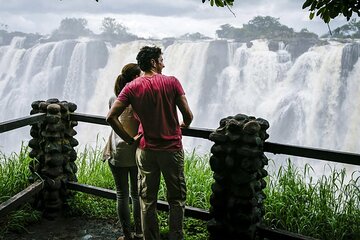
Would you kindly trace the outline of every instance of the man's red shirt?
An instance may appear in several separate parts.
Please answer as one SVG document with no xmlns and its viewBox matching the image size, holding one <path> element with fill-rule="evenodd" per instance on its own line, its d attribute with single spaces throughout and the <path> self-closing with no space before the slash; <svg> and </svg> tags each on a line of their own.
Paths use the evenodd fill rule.
<svg viewBox="0 0 360 240">
<path fill-rule="evenodd" d="M 177 151 L 182 149 L 181 132 L 178 118 L 176 105 L 175 101 L 177 97 L 185 94 L 180 82 L 174 76 L 166 76 L 161 74 L 157 74 L 150 77 L 144 76 L 138 78 L 127 84 L 118 96 L 118 100 L 127 105 L 131 104 L 139 119 L 140 120 L 139 133 L 143 133 L 143 137 L 141 138 L 139 147 L 142 149 L 146 149 L 166 151 Z"/>
</svg>

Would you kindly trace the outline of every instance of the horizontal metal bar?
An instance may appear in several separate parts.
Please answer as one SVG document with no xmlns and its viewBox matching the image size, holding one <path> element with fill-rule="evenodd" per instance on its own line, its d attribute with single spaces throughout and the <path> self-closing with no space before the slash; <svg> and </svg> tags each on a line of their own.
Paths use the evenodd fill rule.
<svg viewBox="0 0 360 240">
<path fill-rule="evenodd" d="M 264 151 L 276 154 L 285 154 L 295 156 L 317 159 L 350 164 L 356 165 L 360 165 L 360 154 L 351 153 L 343 152 L 312 148 L 295 146 L 276 143 L 269 142 L 265 142 L 264 147 Z M 0 123 L 0 133 L 8 131 L 28 125 L 30 125 L 44 120 L 45 116 L 45 112 L 36 114 L 6 122 Z M 105 119 L 105 117 L 101 116 L 77 113 L 72 113 L 71 118 L 72 120 L 85 122 L 103 125 L 108 125 Z M 194 137 L 206 139 L 209 139 L 209 135 L 214 131 L 213 129 L 191 128 L 183 128 L 182 132 L 184 136 Z"/>
<path fill-rule="evenodd" d="M 16 119 L 0 123 L 0 133 L 6 132 L 11 130 L 19 128 L 36 123 L 43 121 L 45 118 L 45 113 L 36 113 L 38 114 L 31 115 L 29 116 Z"/>
<path fill-rule="evenodd" d="M 268 142 L 264 142 L 264 151 L 276 154 L 285 154 L 295 156 L 317 159 L 350 164 L 356 165 L 360 165 L 360 154 L 351 153 L 343 152 L 312 148 L 295 146 L 276 143 Z M 74 120 L 97 124 L 108 125 L 105 119 L 105 117 L 85 114 L 75 113 L 71 113 L 71 119 Z M 210 134 L 216 130 L 212 129 L 192 128 L 182 128 L 182 132 L 184 136 L 195 137 L 199 138 L 208 139 Z"/>
<path fill-rule="evenodd" d="M 116 191 L 107 189 L 93 186 L 79 183 L 75 182 L 68 182 L 67 185 L 68 189 L 82 192 L 94 195 L 94 196 L 98 196 L 114 200 L 116 199 Z M 203 220 L 209 220 L 210 218 L 209 212 L 203 209 L 186 206 L 185 209 L 185 216 Z M 157 203 L 157 209 L 161 211 L 167 211 L 169 210 L 169 206 L 167 202 L 165 201 L 158 200 Z"/>
<path fill-rule="evenodd" d="M 29 201 L 31 197 L 38 193 L 39 192 L 44 188 L 44 182 L 42 181 L 39 181 L 35 182 L 25 189 L 17 194 L 6 201 L 0 204 L 0 219 L 6 215 L 10 212 L 14 210 L 19 206 Z"/>
<path fill-rule="evenodd" d="M 186 136 L 201 138 L 210 140 L 209 139 L 210 134 L 215 130 L 210 129 L 196 128 L 190 127 L 188 128 L 182 128 L 182 133 L 185 137 Z"/>
<path fill-rule="evenodd" d="M 70 119 L 71 117 L 71 120 L 84 122 L 97 124 L 104 125 L 108 125 L 104 116 L 92 115 L 80 113 L 72 113 Z M 184 136 L 188 136 L 202 138 L 209 139 L 209 137 L 210 133 L 214 130 L 209 129 L 195 128 L 184 128 L 183 127 L 182 132 Z"/>
<path fill-rule="evenodd" d="M 351 153 L 345 152 L 333 151 L 321 149 L 312 148 L 295 146 L 275 143 L 265 142 L 264 147 L 264 152 L 270 152 L 276 154 L 284 154 L 296 156 L 325 160 L 334 162 L 345 163 L 355 165 L 360 165 L 360 154 Z"/>
<path fill-rule="evenodd" d="M 108 125 L 107 121 L 106 123 L 106 119 L 104 116 L 92 115 L 80 113 L 71 113 L 70 118 L 71 120 L 84 122 L 97 124 L 104 125 Z"/>
<path fill-rule="evenodd" d="M 210 215 L 208 211 L 203 209 L 187 206 L 185 206 L 185 211 L 184 215 L 187 217 L 191 217 L 197 219 L 206 221 L 210 220 Z M 169 210 L 169 206 L 168 202 L 160 200 L 158 200 L 157 203 L 157 208 L 158 210 L 168 212 Z"/>
<path fill-rule="evenodd" d="M 89 194 L 102 197 L 105 198 L 115 200 L 116 198 L 116 192 L 112 190 L 107 189 L 93 186 L 79 183 L 75 182 L 67 182 L 67 185 L 68 189 L 78 191 Z"/>
<path fill-rule="evenodd" d="M 305 236 L 295 233 L 289 232 L 284 230 L 271 228 L 260 225 L 261 226 L 257 226 L 257 232 L 262 240 L 264 237 L 265 239 L 274 240 L 316 240 L 316 239 L 311 237 Z"/>
</svg>

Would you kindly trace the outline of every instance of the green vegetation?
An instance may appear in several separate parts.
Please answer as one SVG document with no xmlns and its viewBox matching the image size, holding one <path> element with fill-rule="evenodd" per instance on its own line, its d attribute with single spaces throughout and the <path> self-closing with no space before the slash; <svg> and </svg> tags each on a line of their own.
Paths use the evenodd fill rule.
<svg viewBox="0 0 360 240">
<path fill-rule="evenodd" d="M 279 18 L 275 18 L 270 16 L 256 16 L 241 28 L 236 28 L 228 24 L 221 25 L 219 30 L 216 31 L 217 36 L 221 38 L 238 40 L 245 41 L 250 41 L 256 39 L 267 39 L 284 40 L 288 40 L 296 38 L 318 39 L 318 36 L 314 33 L 309 32 L 307 29 L 303 29 L 299 32 L 295 32 L 293 29 L 281 24 L 279 21 Z"/>
<path fill-rule="evenodd" d="M 116 21 L 116 19 L 108 17 L 105 17 L 103 20 L 100 28 L 101 32 L 100 34 L 96 34 L 91 31 L 88 27 L 88 21 L 83 18 L 64 18 L 61 22 L 59 27 L 51 33 L 50 38 L 45 41 L 54 41 L 66 39 L 75 39 L 81 37 L 91 37 L 99 39 L 106 41 L 116 42 L 131 41 L 139 38 L 138 37 L 128 32 L 128 28 L 121 24 Z"/>
<path fill-rule="evenodd" d="M 289 159 L 287 166 L 280 167 L 268 180 L 268 186 L 266 190 L 266 214 L 264 220 L 266 225 L 322 239 L 357 239 L 360 235 L 360 182 L 359 171 L 353 173 L 349 182 L 345 181 L 346 177 L 345 170 L 339 170 L 331 169 L 331 174 L 322 177 L 315 181 L 312 177 L 313 172 L 311 166 L 306 165 L 304 172 L 294 166 Z M 208 164 L 208 156 L 198 156 L 195 151 L 186 154 L 185 167 L 188 191 L 187 205 L 204 209 L 209 209 L 210 187 L 212 183 L 212 172 Z M 12 154 L 9 158 L 2 154 L 0 158 L 0 203 L 6 200 L 29 185 L 27 177 L 31 175 L 27 165 L 32 161 L 27 156 L 28 150 L 25 146 L 19 154 Z M 78 154 L 78 163 L 79 169 L 77 174 L 79 182 L 109 189 L 115 189 L 111 173 L 107 164 L 101 161 L 101 148 L 87 148 L 82 152 Z M 77 193 L 69 200 L 67 213 L 72 216 L 83 216 L 99 218 L 109 218 L 116 219 L 115 206 L 115 201 L 92 196 L 81 193 Z M 30 205 L 25 205 L 20 210 L 10 214 L 0 222 L 0 235 L 6 231 L 25 229 L 26 225 L 39 219 L 40 213 L 31 209 Z M 186 240 L 207 239 L 206 222 L 194 219 L 187 218 L 185 222 Z M 167 232 L 166 213 L 159 213 L 160 226 L 163 234 Z M 165 189 L 163 181 L 159 194 L 159 199 L 165 199 Z"/>
<path fill-rule="evenodd" d="M 193 41 L 199 40 L 203 40 L 212 39 L 198 32 L 194 33 L 191 33 L 193 34 L 187 33 L 179 37 L 179 39 Z"/>
<path fill-rule="evenodd" d="M 207 164 L 208 157 L 199 157 L 194 151 L 186 155 L 185 164 L 185 168 L 188 191 L 187 196 L 187 205 L 204 209 L 210 208 L 209 201 L 212 181 L 212 172 Z M 115 190 L 115 186 L 113 180 L 108 164 L 101 161 L 101 150 L 98 148 L 86 148 L 83 152 L 78 154 L 78 163 L 79 169 L 77 174 L 79 182 L 87 184 L 110 189 Z M 111 218 L 116 219 L 116 208 L 115 201 L 89 195 L 82 193 L 77 193 L 69 202 L 69 206 L 68 213 L 73 216 L 84 215 L 96 218 Z M 186 234 L 186 239 L 191 240 L 206 239 L 207 233 L 206 226 L 206 222 L 195 219 L 187 218 L 185 221 Z M 159 212 L 159 221 L 162 233 L 165 234 L 167 231 L 167 213 L 163 213 Z M 166 190 L 164 181 L 162 179 L 159 191 L 159 199 L 166 200 Z"/>
<path fill-rule="evenodd" d="M 336 28 L 332 33 L 332 35 L 329 34 L 325 34 L 324 36 L 321 37 L 343 38 L 360 38 L 360 21 L 355 20 L 357 19 L 353 19 L 348 22 L 348 23 L 343 25 L 343 26 Z"/>
<path fill-rule="evenodd" d="M 28 148 L 22 145 L 20 154 L 12 153 L 9 157 L 2 153 L 0 153 L 0 203 L 5 201 L 30 185 L 28 177 L 32 175 L 29 169 L 29 163 L 33 160 L 28 157 Z M 6 216 L 5 219 L 0 219 L 0 239 L 3 234 L 8 231 L 19 231 L 24 230 L 25 226 L 31 223 L 37 222 L 41 218 L 41 213 L 35 210 L 33 210 L 30 204 L 26 204 L 17 211 L 11 213 Z"/>
<path fill-rule="evenodd" d="M 356 13 L 360 17 L 360 6 L 359 1 L 355 0 L 350 0 L 346 1 L 340 0 L 306 0 L 301 8 L 305 9 L 309 9 L 310 13 L 309 18 L 312 19 L 315 15 L 320 17 L 325 23 L 329 23 L 331 19 L 338 17 L 339 15 L 343 15 L 349 21 L 353 13 Z"/>
<path fill-rule="evenodd" d="M 105 40 L 106 41 L 131 41 L 137 39 L 138 39 L 138 37 L 128 32 L 129 29 L 122 24 L 118 23 L 115 18 L 105 17 L 102 22 L 101 31 L 102 29 L 101 35 L 100 33 L 101 38 Z"/>
<path fill-rule="evenodd" d="M 359 239 L 360 235 L 360 178 L 359 171 L 353 173 L 349 182 L 345 182 L 346 176 L 345 169 L 339 170 L 332 169 L 329 165 L 329 176 L 323 176 L 314 183 L 312 176 L 314 172 L 310 165 L 305 165 L 303 172 L 296 168 L 289 159 L 286 167 L 280 167 L 276 175 L 272 176 L 269 181 L 269 185 L 265 192 L 267 196 L 265 221 L 266 225 L 277 228 L 321 239 Z"/>
</svg>

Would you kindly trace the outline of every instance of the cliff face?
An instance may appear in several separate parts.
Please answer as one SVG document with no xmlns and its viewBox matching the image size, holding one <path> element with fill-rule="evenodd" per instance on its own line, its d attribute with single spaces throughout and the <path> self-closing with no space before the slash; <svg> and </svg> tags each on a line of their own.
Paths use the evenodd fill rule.
<svg viewBox="0 0 360 240">
<path fill-rule="evenodd" d="M 343 52 L 341 60 L 342 67 L 341 70 L 341 75 L 343 78 L 347 78 L 349 73 L 353 70 L 355 64 L 358 60 L 360 55 L 360 44 L 355 42 L 353 43 L 348 44 L 343 48 Z"/>
<path fill-rule="evenodd" d="M 313 47 L 314 46 L 325 44 L 325 42 L 320 40 L 316 38 L 312 38 L 296 37 L 298 38 L 294 38 L 283 40 L 269 40 L 269 50 L 275 52 L 281 49 L 280 48 L 283 44 L 283 48 L 288 51 L 291 55 L 292 60 L 294 60 L 309 50 L 309 48 Z"/>
<path fill-rule="evenodd" d="M 40 42 L 40 39 L 44 37 L 43 36 L 39 34 L 28 33 L 16 32 L 12 32 L 10 33 L 4 30 L 0 30 L 0 46 L 3 46 L 10 45 L 14 37 L 20 37 L 24 38 L 24 41 L 22 47 L 26 48 L 26 49 L 31 47 Z"/>
</svg>

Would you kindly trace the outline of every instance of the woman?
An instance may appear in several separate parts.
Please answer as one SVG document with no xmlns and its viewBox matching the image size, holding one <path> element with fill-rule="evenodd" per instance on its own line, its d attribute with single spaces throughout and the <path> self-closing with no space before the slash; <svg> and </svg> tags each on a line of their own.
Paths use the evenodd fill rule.
<svg viewBox="0 0 360 240">
<path fill-rule="evenodd" d="M 135 155 L 137 144 L 129 145 L 125 142 L 112 130 L 109 139 L 109 141 L 104 151 L 104 160 L 107 160 L 115 181 L 117 197 L 117 214 L 123 230 L 124 236 L 119 237 L 118 240 L 142 239 L 142 234 L 140 210 L 138 190 L 137 187 L 137 179 L 138 171 L 135 158 Z M 110 108 L 123 88 L 127 83 L 140 76 L 141 71 L 138 65 L 134 63 L 129 63 L 123 67 L 121 74 L 117 77 L 114 88 L 115 95 L 110 98 L 109 103 L 109 108 Z M 125 129 L 133 136 L 137 135 L 139 123 L 134 116 L 131 106 L 130 106 L 120 115 L 119 119 Z M 133 216 L 135 228 L 134 239 L 131 232 L 130 210 L 129 203 L 129 179 L 130 181 L 130 188 L 133 210 Z"/>
</svg>

